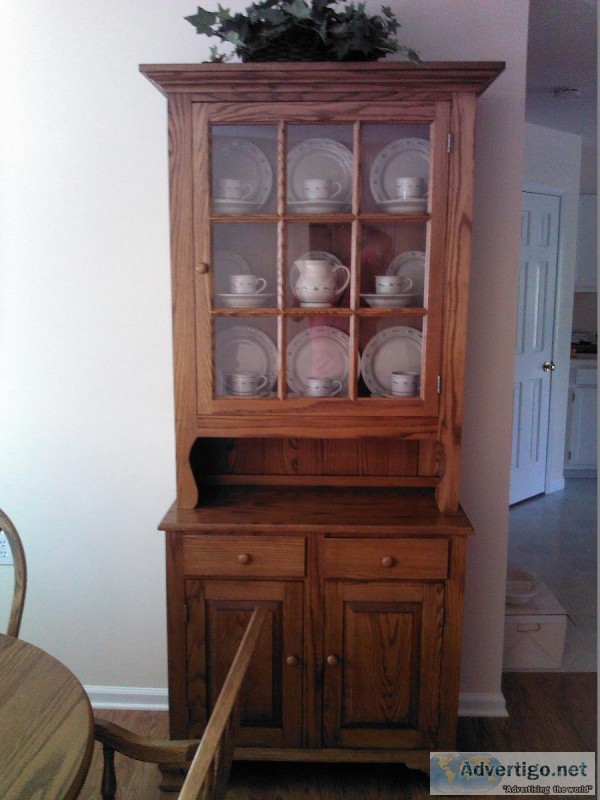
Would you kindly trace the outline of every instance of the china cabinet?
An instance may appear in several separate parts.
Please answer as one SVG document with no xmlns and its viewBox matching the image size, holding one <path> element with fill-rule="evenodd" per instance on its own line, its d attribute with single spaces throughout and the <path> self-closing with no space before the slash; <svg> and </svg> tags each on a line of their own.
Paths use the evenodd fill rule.
<svg viewBox="0 0 600 800">
<path fill-rule="evenodd" d="M 368 64 L 148 65 L 141 71 L 168 97 L 170 172 L 177 466 L 177 499 L 160 526 L 167 536 L 170 721 L 173 737 L 200 734 L 250 613 L 257 601 L 271 611 L 251 674 L 237 758 L 324 760 L 394 760 L 425 769 L 430 750 L 453 747 L 458 696 L 465 548 L 471 526 L 458 504 L 464 360 L 471 223 L 475 99 L 503 69 L 502 63 L 415 63 L 389 62 Z"/>
</svg>

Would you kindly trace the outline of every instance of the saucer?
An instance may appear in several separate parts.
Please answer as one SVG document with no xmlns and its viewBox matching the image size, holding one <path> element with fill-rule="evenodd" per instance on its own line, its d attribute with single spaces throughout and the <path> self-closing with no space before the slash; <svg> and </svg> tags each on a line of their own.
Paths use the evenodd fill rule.
<svg viewBox="0 0 600 800">
<path fill-rule="evenodd" d="M 287 204 L 288 208 L 292 213 L 303 214 L 317 214 L 338 213 L 350 210 L 350 203 L 334 199 L 330 200 L 304 200 L 296 201 L 288 200 Z"/>
<path fill-rule="evenodd" d="M 413 305 L 414 299 L 419 296 L 415 293 L 401 293 L 399 294 L 362 294 L 360 295 L 368 305 L 374 308 L 397 307 L 408 307 Z"/>
<path fill-rule="evenodd" d="M 214 198 L 213 201 L 213 205 L 215 213 L 232 214 L 245 214 L 252 213 L 258 209 L 262 204 L 251 200 L 224 199 Z"/>
<path fill-rule="evenodd" d="M 400 199 L 395 199 L 380 201 L 377 204 L 380 209 L 386 213 L 403 214 L 425 213 L 427 209 L 427 197 L 422 198 Z"/>
<path fill-rule="evenodd" d="M 219 293 L 215 295 L 226 308 L 257 308 L 266 307 L 266 298 L 271 298 L 275 295 L 271 293 L 254 293 L 250 294 L 228 293 Z"/>
</svg>

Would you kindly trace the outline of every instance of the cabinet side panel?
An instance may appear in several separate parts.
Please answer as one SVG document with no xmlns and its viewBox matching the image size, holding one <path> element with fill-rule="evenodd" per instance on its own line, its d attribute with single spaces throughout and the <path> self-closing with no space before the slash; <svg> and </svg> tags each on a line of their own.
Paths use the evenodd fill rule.
<svg viewBox="0 0 600 800">
<path fill-rule="evenodd" d="M 180 507 L 193 508 L 197 501 L 197 490 L 189 465 L 189 454 L 193 444 L 196 419 L 195 349 L 194 316 L 194 276 L 193 208 L 192 185 L 189 177 L 192 173 L 192 135 L 191 104 L 188 98 L 176 95 L 169 97 L 169 146 L 172 291 L 176 435 L 178 503 Z"/>
<path fill-rule="evenodd" d="M 450 579 L 446 582 L 445 599 L 445 625 L 443 629 L 442 665 L 441 672 L 439 733 L 438 749 L 442 750 L 446 749 L 450 750 L 455 747 L 459 694 L 461 654 L 463 630 L 464 587 L 465 577 L 466 540 L 456 537 L 451 540 L 450 567 Z"/>
<path fill-rule="evenodd" d="M 170 732 L 171 738 L 187 738 L 187 693 L 185 607 L 185 590 L 182 575 L 182 560 L 181 537 L 177 532 L 166 533 L 167 601 L 169 702 Z"/>
<path fill-rule="evenodd" d="M 463 395 L 467 318 L 468 287 L 471 252 L 473 182 L 475 95 L 459 92 L 452 103 L 451 120 L 452 147 L 450 157 L 448 192 L 447 254 L 442 345 L 442 392 L 440 398 L 440 438 L 444 445 L 446 471 L 437 491 L 438 507 L 443 511 L 456 511 L 458 507 L 458 495 L 460 479 L 460 442 L 462 429 Z"/>
</svg>

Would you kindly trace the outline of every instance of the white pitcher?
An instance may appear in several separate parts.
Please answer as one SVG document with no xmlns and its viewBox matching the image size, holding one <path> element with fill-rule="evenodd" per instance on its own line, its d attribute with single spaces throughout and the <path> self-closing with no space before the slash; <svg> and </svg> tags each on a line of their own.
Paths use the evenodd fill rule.
<svg viewBox="0 0 600 800">
<path fill-rule="evenodd" d="M 320 259 L 296 260 L 290 274 L 290 282 L 293 293 L 300 302 L 300 306 L 331 306 L 334 300 L 338 298 L 348 285 L 350 278 L 350 271 L 346 266 L 334 264 L 328 260 Z"/>
</svg>

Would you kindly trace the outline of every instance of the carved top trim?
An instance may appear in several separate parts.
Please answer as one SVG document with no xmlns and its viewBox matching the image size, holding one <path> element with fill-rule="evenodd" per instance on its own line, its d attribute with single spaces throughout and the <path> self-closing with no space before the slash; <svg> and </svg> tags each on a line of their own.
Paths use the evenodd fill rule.
<svg viewBox="0 0 600 800">
<path fill-rule="evenodd" d="M 305 92 L 307 100 L 314 100 L 316 92 L 320 99 L 347 100 L 365 96 L 393 100 L 409 92 L 440 96 L 459 91 L 482 93 L 505 68 L 504 62 L 430 62 L 419 64 L 402 61 L 385 61 L 366 63 L 305 62 L 267 63 L 241 63 L 163 64 L 141 65 L 139 70 L 164 94 L 182 93 L 193 94 L 200 99 L 208 100 L 252 102 L 258 99 L 276 101 L 301 99 Z"/>
</svg>

